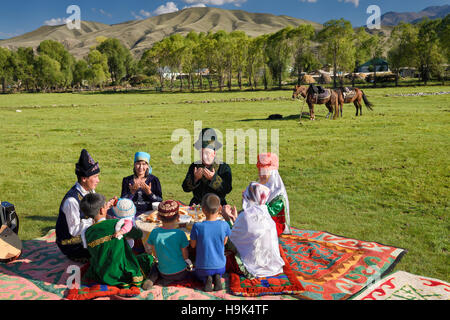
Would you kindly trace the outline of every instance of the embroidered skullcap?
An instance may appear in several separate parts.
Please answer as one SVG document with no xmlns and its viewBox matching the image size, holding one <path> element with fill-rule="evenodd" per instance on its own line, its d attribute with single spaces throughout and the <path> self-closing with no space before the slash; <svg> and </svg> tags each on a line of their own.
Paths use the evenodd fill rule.
<svg viewBox="0 0 450 320">
<path fill-rule="evenodd" d="M 135 216 L 136 212 L 136 208 L 132 200 L 128 199 L 124 199 L 120 198 L 117 203 L 113 208 L 114 216 L 120 219 L 127 218 Z"/>
<path fill-rule="evenodd" d="M 77 176 L 85 177 L 89 177 L 99 173 L 100 169 L 97 161 L 96 163 L 86 149 L 82 149 L 78 162 L 75 166 L 75 172 Z"/>
<path fill-rule="evenodd" d="M 273 153 L 263 153 L 258 155 L 257 164 L 257 168 L 263 171 L 269 172 L 273 170 L 278 170 L 279 166 L 279 159 L 277 155 Z"/>
<path fill-rule="evenodd" d="M 162 202 L 161 202 L 158 207 L 158 213 L 165 217 L 169 217 L 173 216 L 177 214 L 179 209 L 179 205 L 176 201 L 172 200 L 166 200 Z"/>
</svg>

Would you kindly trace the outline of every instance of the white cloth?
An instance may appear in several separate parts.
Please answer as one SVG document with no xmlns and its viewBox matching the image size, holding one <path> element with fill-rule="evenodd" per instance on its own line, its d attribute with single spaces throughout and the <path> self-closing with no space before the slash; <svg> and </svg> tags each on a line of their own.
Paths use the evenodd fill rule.
<svg viewBox="0 0 450 320">
<path fill-rule="evenodd" d="M 130 221 L 131 221 L 133 227 L 136 227 L 135 218 L 135 216 L 131 216 L 133 217 L 128 217 L 120 219 L 119 220 L 116 224 L 115 226 L 115 230 L 116 232 L 120 231 L 124 224 L 125 224 L 125 220 Z M 127 241 L 130 247 L 133 248 L 134 246 L 134 240 L 132 239 L 127 239 Z M 120 235 L 118 238 L 120 241 L 123 237 L 123 235 Z"/>
<path fill-rule="evenodd" d="M 283 233 L 287 234 L 291 234 L 290 226 L 289 203 L 287 193 L 283 181 L 277 169 L 272 170 L 268 182 L 264 185 L 270 189 L 270 194 L 267 203 L 270 203 L 273 199 L 281 194 L 285 200 L 285 218 L 286 224 Z"/>
<path fill-rule="evenodd" d="M 230 239 L 238 251 L 244 265 L 249 272 L 256 277 L 274 276 L 283 272 L 284 262 L 280 255 L 277 232 L 275 223 L 269 213 L 266 205 L 255 205 L 249 206 L 242 212 L 238 216 L 231 231 Z"/>
<path fill-rule="evenodd" d="M 83 247 L 87 249 L 88 246 L 85 234 L 87 229 L 88 228 L 84 229 L 81 233 L 81 236 Z M 106 218 L 102 218 L 98 220 L 97 223 L 101 222 L 106 220 Z"/>
<path fill-rule="evenodd" d="M 73 237 L 80 236 L 82 232 L 92 225 L 93 225 L 94 221 L 92 218 L 84 219 L 80 219 L 80 209 L 78 201 L 72 197 L 68 197 L 63 204 L 62 209 L 65 215 L 68 227 L 69 232 Z M 77 181 L 76 185 L 76 189 L 81 193 L 83 197 L 90 192 L 86 191 Z"/>
</svg>

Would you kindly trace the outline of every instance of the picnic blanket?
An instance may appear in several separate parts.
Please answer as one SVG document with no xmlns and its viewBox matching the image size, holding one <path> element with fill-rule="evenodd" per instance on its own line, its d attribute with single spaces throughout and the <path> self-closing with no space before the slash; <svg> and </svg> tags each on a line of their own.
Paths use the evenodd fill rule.
<svg viewBox="0 0 450 320">
<path fill-rule="evenodd" d="M 68 266 L 77 266 L 81 270 L 85 265 L 68 260 L 60 251 L 55 242 L 55 230 L 51 230 L 44 237 L 32 240 L 23 241 L 23 248 L 22 255 L 16 260 L 7 264 L 0 264 L 0 300 L 56 300 L 67 299 L 70 291 L 66 282 L 72 275 Z M 297 300 L 291 295 L 278 295 L 259 297 L 240 297 L 231 294 L 229 289 L 230 283 L 229 275 L 225 274 L 222 280 L 223 290 L 215 292 L 203 292 L 201 284 L 193 282 L 178 283 L 168 286 L 155 285 L 150 291 L 139 290 L 139 294 L 133 289 L 121 292 L 114 287 L 96 284 L 88 286 L 83 284 L 79 291 L 74 294 L 73 299 L 92 298 L 96 297 L 104 299 L 164 300 L 218 300 L 222 299 L 229 300 L 252 300 L 256 299 L 275 300 Z M 90 296 L 82 296 L 86 293 Z"/>
<path fill-rule="evenodd" d="M 362 290 L 391 271 L 407 251 L 404 249 L 372 242 L 363 241 L 339 236 L 323 231 L 311 231 L 292 228 L 292 235 L 282 235 L 279 240 L 285 251 L 287 259 L 305 290 L 297 296 L 302 299 L 321 300 L 345 300 Z"/>
<path fill-rule="evenodd" d="M 258 277 L 249 279 L 240 272 L 234 257 L 234 255 L 230 256 L 230 262 L 231 268 L 227 268 L 230 274 L 230 290 L 235 295 L 247 297 L 282 294 L 296 295 L 301 293 L 304 289 L 294 273 L 289 262 L 286 258 L 285 250 L 280 244 L 280 253 L 285 263 L 283 269 L 283 273 L 277 275 L 265 277 Z"/>
<path fill-rule="evenodd" d="M 353 298 L 355 300 L 450 300 L 450 284 L 441 280 L 416 275 L 402 271 L 397 271 L 376 282 Z"/>
<path fill-rule="evenodd" d="M 79 299 L 83 298 L 82 294 L 88 293 L 87 298 L 97 297 L 107 299 L 162 300 L 174 299 L 179 300 L 247 299 L 282 300 L 308 299 L 319 300 L 340 300 L 364 297 L 365 289 L 372 290 L 374 284 L 392 271 L 407 250 L 377 243 L 347 238 L 322 231 L 300 230 L 292 227 L 292 235 L 281 235 L 280 242 L 289 272 L 279 275 L 278 280 L 257 278 L 259 289 L 248 295 L 248 291 L 232 288 L 237 283 L 230 274 L 225 274 L 222 280 L 223 290 L 215 292 L 203 292 L 201 284 L 193 282 L 178 283 L 164 287 L 157 284 L 150 290 L 120 292 L 111 287 L 98 284 L 88 285 L 84 284 L 72 298 Z M 83 265 L 69 260 L 61 253 L 55 243 L 55 231 L 51 230 L 46 236 L 38 239 L 23 241 L 23 254 L 16 260 L 7 264 L 0 264 L 0 300 L 54 300 L 67 299 L 70 291 L 66 283 L 71 274 L 68 270 L 69 266 L 77 266 L 82 269 Z M 304 289 L 289 287 L 296 283 L 292 276 L 293 274 Z M 239 287 L 242 288 L 249 285 L 245 279 L 239 278 Z M 443 288 L 446 293 L 449 285 L 446 286 L 428 286 L 432 288 Z M 417 288 L 409 282 L 411 278 L 404 278 L 407 284 Z M 425 295 L 432 297 L 429 290 Z M 386 283 L 381 289 L 386 289 Z M 392 281 L 390 286 L 398 280 Z"/>
</svg>

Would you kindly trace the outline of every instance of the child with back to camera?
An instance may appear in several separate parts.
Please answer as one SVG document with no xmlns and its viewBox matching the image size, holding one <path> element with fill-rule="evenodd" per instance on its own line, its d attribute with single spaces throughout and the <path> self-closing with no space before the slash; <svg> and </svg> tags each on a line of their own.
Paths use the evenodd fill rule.
<svg viewBox="0 0 450 320">
<path fill-rule="evenodd" d="M 205 284 L 204 289 L 207 293 L 213 290 L 212 286 L 214 283 L 214 291 L 222 290 L 221 278 L 225 271 L 226 262 L 225 251 L 225 245 L 230 234 L 230 226 L 224 221 L 217 220 L 220 214 L 221 208 L 220 198 L 216 194 L 208 193 L 202 198 L 202 210 L 206 217 L 206 220 L 200 223 L 195 223 L 192 228 L 190 236 L 190 244 L 192 248 L 196 248 L 195 276 Z"/>
<path fill-rule="evenodd" d="M 147 279 L 142 286 L 145 291 L 152 288 L 155 282 L 160 279 L 160 284 L 167 285 L 175 281 L 180 281 L 189 277 L 189 272 L 193 263 L 188 259 L 188 250 L 189 242 L 185 233 L 181 230 L 177 228 L 177 223 L 179 216 L 179 204 L 173 200 L 167 200 L 160 203 L 158 209 L 158 218 L 162 223 L 162 227 L 156 228 L 152 230 L 147 241 L 151 248 L 152 252 L 156 256 L 158 263 L 154 265 Z"/>
</svg>

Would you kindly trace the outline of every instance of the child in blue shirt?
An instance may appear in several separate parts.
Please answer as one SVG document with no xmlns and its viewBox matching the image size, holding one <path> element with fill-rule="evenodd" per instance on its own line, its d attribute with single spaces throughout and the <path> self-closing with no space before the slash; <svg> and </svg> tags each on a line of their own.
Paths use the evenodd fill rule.
<svg viewBox="0 0 450 320">
<path fill-rule="evenodd" d="M 222 290 L 221 278 L 225 271 L 226 259 L 224 251 L 230 232 L 230 226 L 224 221 L 218 221 L 217 219 L 220 214 L 220 199 L 216 194 L 209 193 L 204 196 L 202 200 L 202 210 L 206 217 L 206 220 L 200 223 L 195 223 L 192 228 L 190 235 L 190 244 L 192 248 L 196 248 L 195 276 L 205 284 L 204 290 L 207 292 L 213 291 L 212 286 L 214 283 L 214 291 Z"/>
<path fill-rule="evenodd" d="M 190 273 L 187 271 L 191 269 L 192 263 L 188 258 L 188 250 L 189 242 L 185 233 L 181 230 L 177 228 L 177 222 L 179 215 L 179 204 L 175 201 L 171 200 L 167 200 L 159 204 L 158 211 L 158 219 L 162 221 L 162 227 L 156 228 L 152 230 L 147 241 L 152 250 L 152 254 L 156 255 L 158 262 L 153 268 L 149 275 L 147 280 L 143 283 L 142 287 L 145 291 L 151 288 L 158 278 L 161 278 L 161 285 L 167 285 L 174 281 L 178 281 L 186 279 Z"/>
</svg>

